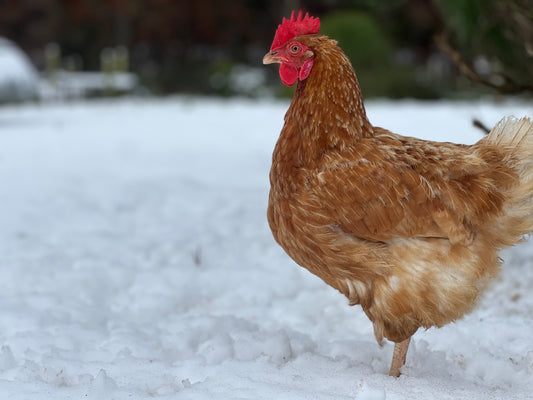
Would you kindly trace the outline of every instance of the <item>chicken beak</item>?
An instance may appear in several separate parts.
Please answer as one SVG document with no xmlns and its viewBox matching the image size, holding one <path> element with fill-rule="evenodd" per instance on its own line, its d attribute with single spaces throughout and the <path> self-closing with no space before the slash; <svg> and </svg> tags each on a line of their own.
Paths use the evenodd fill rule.
<svg viewBox="0 0 533 400">
<path fill-rule="evenodd" d="M 263 60 L 263 64 L 281 63 L 281 59 L 277 56 L 278 52 L 276 51 L 272 52 L 268 52 L 264 57 Z"/>
</svg>

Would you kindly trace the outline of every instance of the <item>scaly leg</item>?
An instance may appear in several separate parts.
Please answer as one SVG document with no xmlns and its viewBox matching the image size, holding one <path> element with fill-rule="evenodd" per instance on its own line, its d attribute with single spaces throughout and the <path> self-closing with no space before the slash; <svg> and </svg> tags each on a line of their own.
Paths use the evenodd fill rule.
<svg viewBox="0 0 533 400">
<path fill-rule="evenodd" d="M 409 338 L 401 342 L 395 344 L 392 361 L 391 366 L 389 373 L 390 376 L 399 377 L 400 375 L 400 368 L 404 365 L 406 360 L 406 356 L 411 338 Z"/>
</svg>

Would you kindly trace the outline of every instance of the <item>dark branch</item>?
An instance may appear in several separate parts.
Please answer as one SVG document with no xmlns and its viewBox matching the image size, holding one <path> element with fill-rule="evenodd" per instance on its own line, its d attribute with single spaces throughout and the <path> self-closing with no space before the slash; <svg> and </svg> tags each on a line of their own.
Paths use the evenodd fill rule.
<svg viewBox="0 0 533 400">
<path fill-rule="evenodd" d="M 495 83 L 489 78 L 480 76 L 474 69 L 462 56 L 457 50 L 450 45 L 450 44 L 443 33 L 435 37 L 435 41 L 439 48 L 451 58 L 454 63 L 460 70 L 464 74 L 471 80 L 475 82 L 494 89 L 503 94 L 518 94 L 526 92 L 533 92 L 533 86 L 524 84 L 518 83 L 509 77 L 503 74 L 498 74 L 498 77 L 502 79 L 504 83 L 500 85 Z"/>
<path fill-rule="evenodd" d="M 490 133 L 491 129 L 487 127 L 484 123 L 479 120 L 475 118 L 474 118 L 472 122 L 474 126 L 480 129 L 486 134 Z"/>
</svg>

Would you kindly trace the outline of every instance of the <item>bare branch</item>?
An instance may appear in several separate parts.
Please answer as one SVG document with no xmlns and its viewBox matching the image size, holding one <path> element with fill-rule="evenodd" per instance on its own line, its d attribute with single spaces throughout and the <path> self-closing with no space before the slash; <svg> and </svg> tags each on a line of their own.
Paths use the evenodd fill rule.
<svg viewBox="0 0 533 400">
<path fill-rule="evenodd" d="M 533 92 L 533 86 L 524 84 L 518 83 L 509 77 L 503 74 L 498 74 L 497 76 L 502 79 L 504 83 L 500 85 L 494 83 L 491 79 L 480 76 L 474 69 L 462 56 L 457 50 L 450 45 L 444 34 L 440 34 L 435 37 L 435 41 L 439 48 L 451 58 L 454 63 L 460 70 L 464 74 L 471 80 L 478 83 L 496 90 L 504 94 L 517 94 L 527 92 Z"/>
<path fill-rule="evenodd" d="M 472 122 L 474 126 L 480 129 L 486 134 L 490 133 L 491 129 L 489 128 L 482 122 L 478 119 L 474 118 Z"/>
</svg>

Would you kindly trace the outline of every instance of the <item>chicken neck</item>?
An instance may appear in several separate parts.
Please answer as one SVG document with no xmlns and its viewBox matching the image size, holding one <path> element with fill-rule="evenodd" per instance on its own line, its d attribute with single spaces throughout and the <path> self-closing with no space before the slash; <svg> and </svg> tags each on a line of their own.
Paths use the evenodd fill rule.
<svg viewBox="0 0 533 400">
<path fill-rule="evenodd" d="M 315 61 L 312 72 L 308 78 L 299 82 L 295 94 L 285 118 L 285 125 L 281 135 L 296 136 L 300 145 L 296 152 L 296 163 L 303 166 L 321 157 L 325 151 L 332 149 L 343 150 L 355 144 L 360 138 L 374 135 L 373 128 L 367 117 L 358 81 L 349 59 L 337 45 L 335 41 L 321 35 L 310 35 L 299 40 L 311 46 L 315 53 Z"/>
</svg>

